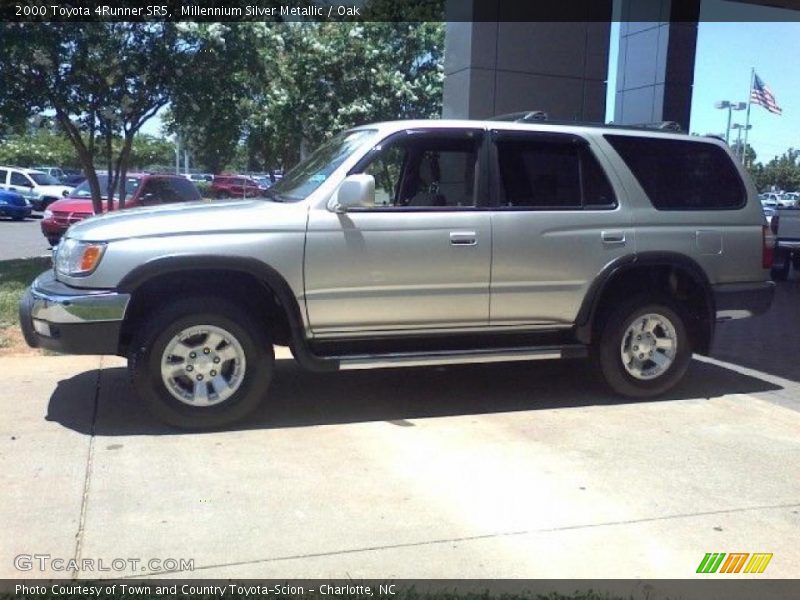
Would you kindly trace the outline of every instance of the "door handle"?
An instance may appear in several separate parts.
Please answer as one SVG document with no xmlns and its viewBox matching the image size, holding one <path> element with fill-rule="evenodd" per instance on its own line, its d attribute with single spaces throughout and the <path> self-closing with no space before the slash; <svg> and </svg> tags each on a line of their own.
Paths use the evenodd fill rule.
<svg viewBox="0 0 800 600">
<path fill-rule="evenodd" d="M 625 233 L 621 231 L 603 231 L 601 234 L 601 238 L 604 244 L 613 245 L 624 245 L 626 241 Z"/>
<path fill-rule="evenodd" d="M 477 245 L 477 237 L 475 231 L 468 231 L 464 232 L 450 232 L 450 244 L 456 246 L 473 246 Z"/>
</svg>

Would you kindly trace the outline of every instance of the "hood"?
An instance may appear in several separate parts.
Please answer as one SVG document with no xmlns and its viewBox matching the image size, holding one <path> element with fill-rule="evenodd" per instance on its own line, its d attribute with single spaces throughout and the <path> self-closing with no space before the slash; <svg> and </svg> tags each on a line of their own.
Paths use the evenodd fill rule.
<svg viewBox="0 0 800 600">
<path fill-rule="evenodd" d="M 277 203 L 263 200 L 232 201 L 213 202 L 202 201 L 122 210 L 91 217 L 70 227 L 68 237 L 88 241 L 109 241 L 131 238 L 140 238 L 211 233 L 269 231 L 301 231 L 305 229 L 307 209 L 306 203 Z"/>
<path fill-rule="evenodd" d="M 69 186 L 53 185 L 41 185 L 34 188 L 34 193 L 39 194 L 50 196 L 56 196 L 60 197 L 63 196 L 64 192 L 70 193 L 74 188 Z"/>
<path fill-rule="evenodd" d="M 56 212 L 85 213 L 93 214 L 93 205 L 91 199 L 90 199 L 68 197 L 54 202 L 48 206 L 49 210 Z"/>
</svg>

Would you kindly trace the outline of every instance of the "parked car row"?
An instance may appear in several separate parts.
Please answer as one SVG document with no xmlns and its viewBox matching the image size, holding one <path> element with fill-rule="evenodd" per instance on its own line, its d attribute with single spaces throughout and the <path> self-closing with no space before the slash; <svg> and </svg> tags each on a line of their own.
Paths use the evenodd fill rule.
<svg viewBox="0 0 800 600">
<path fill-rule="evenodd" d="M 34 210 L 43 210 L 50 204 L 63 197 L 67 196 L 73 188 L 59 182 L 56 178 L 44 171 L 24 168 L 0 166 L 0 189 L 15 191 L 24 197 Z"/>
<path fill-rule="evenodd" d="M 763 207 L 768 208 L 795 208 L 800 207 L 800 192 L 767 192 L 759 195 Z"/>
<path fill-rule="evenodd" d="M 132 173 L 127 175 L 125 187 L 126 194 L 125 209 L 193 201 L 199 201 L 201 197 L 194 183 L 181 176 L 161 174 Z M 89 184 L 84 182 L 73 190 L 68 196 L 52 204 L 45 210 L 41 224 L 42 232 L 52 247 L 56 245 L 70 226 L 93 215 L 94 211 Z M 108 174 L 102 174 L 97 177 L 101 190 L 106 191 L 108 184 Z M 109 199 L 105 195 L 102 199 L 102 210 L 105 214 L 109 209 Z M 118 192 L 111 201 L 113 210 L 118 208 L 119 195 Z"/>
</svg>

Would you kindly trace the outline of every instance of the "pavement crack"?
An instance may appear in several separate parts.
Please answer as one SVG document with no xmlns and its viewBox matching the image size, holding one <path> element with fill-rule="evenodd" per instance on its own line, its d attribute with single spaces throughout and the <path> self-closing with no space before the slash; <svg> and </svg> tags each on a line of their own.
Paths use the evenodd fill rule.
<svg viewBox="0 0 800 600">
<path fill-rule="evenodd" d="M 352 554 L 366 552 L 476 541 L 490 539 L 574 530 L 616 526 L 681 519 L 702 516 L 707 516 L 763 510 L 800 507 L 800 503 L 781 504 L 724 509 L 667 515 L 634 519 L 562 526 L 556 527 L 491 533 L 476 535 L 372 546 L 283 556 L 207 565 L 193 568 L 191 572 L 214 569 L 302 559 Z M 120 579 L 140 578 L 154 575 L 177 574 L 188 571 L 177 570 L 171 571 L 152 572 L 120 577 Z"/>
<path fill-rule="evenodd" d="M 85 525 L 93 465 L 97 416 L 99 407 L 100 388 L 100 384 L 103 365 L 103 357 L 101 356 L 99 361 L 95 388 L 91 422 L 89 443 L 86 464 L 78 528 L 76 535 L 76 542 L 74 558 L 76 567 L 71 574 L 71 579 L 78 579 L 80 572 L 80 561 L 82 556 Z"/>
</svg>

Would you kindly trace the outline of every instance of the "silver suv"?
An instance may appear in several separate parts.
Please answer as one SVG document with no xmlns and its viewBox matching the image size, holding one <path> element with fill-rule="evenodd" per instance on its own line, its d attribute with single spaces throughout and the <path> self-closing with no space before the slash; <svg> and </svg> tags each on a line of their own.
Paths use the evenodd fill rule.
<svg viewBox="0 0 800 600">
<path fill-rule="evenodd" d="M 266 397 L 273 370 L 273 344 L 289 346 L 296 360 L 309 370 L 333 370 L 589 357 L 613 391 L 630 397 L 650 397 L 667 391 L 683 377 L 693 352 L 708 353 L 717 321 L 763 313 L 770 305 L 774 289 L 769 277 L 773 241 L 752 183 L 724 144 L 714 139 L 646 129 L 490 120 L 389 122 L 356 128 L 332 138 L 270 189 L 268 198 L 215 205 L 195 204 L 138 209 L 91 218 L 72 227 L 56 251 L 54 271 L 41 274 L 21 302 L 22 327 L 29 345 L 73 353 L 127 356 L 136 392 L 158 417 L 171 424 L 191 428 L 226 425 L 250 412 Z"/>
</svg>

